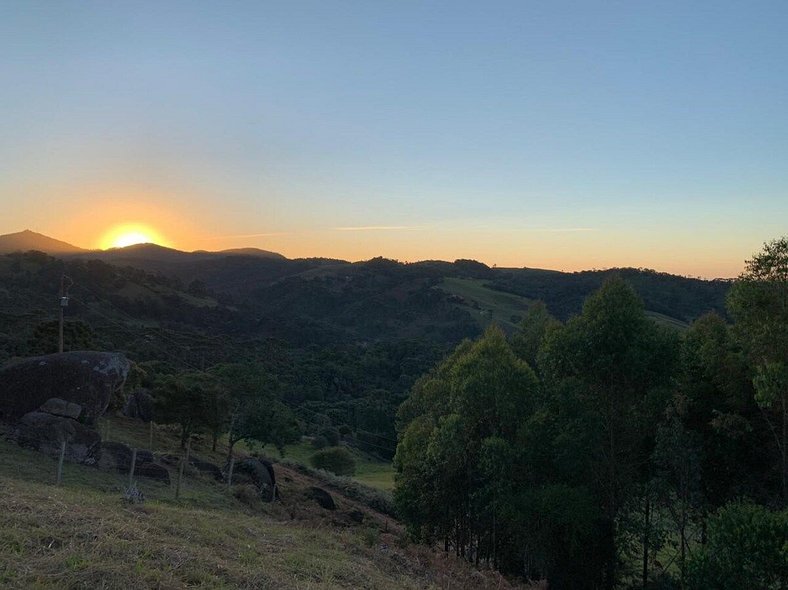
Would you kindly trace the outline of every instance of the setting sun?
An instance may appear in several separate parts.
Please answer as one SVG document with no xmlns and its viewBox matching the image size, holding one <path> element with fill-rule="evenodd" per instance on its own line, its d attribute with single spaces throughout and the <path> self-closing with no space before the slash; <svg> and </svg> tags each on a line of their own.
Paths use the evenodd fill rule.
<svg viewBox="0 0 788 590">
<path fill-rule="evenodd" d="M 165 240 L 158 232 L 147 226 L 139 224 L 123 224 L 112 228 L 104 234 L 101 240 L 101 249 L 117 248 L 121 248 L 137 244 L 150 243 L 161 245 L 167 245 Z"/>
</svg>

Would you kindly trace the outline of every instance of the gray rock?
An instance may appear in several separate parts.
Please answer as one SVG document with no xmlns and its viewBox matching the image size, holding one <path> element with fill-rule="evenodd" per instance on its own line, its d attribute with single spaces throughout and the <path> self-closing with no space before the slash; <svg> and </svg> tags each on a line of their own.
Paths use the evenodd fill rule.
<svg viewBox="0 0 788 590">
<path fill-rule="evenodd" d="M 0 418 L 11 422 L 38 408 L 52 398 L 57 398 L 80 405 L 82 409 L 81 417 L 90 424 L 105 412 L 113 396 L 121 391 L 130 369 L 130 363 L 122 354 L 99 352 L 67 352 L 22 359 L 11 363 L 0 369 Z"/>
<path fill-rule="evenodd" d="M 132 448 L 122 443 L 114 442 L 103 442 L 100 446 L 100 451 L 97 464 L 100 469 L 128 473 L 130 469 L 133 452 Z M 135 463 L 135 477 L 145 477 L 170 483 L 170 472 L 163 466 L 155 463 L 153 454 L 148 450 L 138 448 Z"/>
<path fill-rule="evenodd" d="M 328 492 L 318 487 L 310 487 L 307 491 L 307 495 L 323 508 L 329 510 L 335 510 L 336 506 L 332 497 Z"/>
<path fill-rule="evenodd" d="M 146 388 L 138 388 L 128 396 L 121 412 L 125 416 L 131 418 L 139 419 L 145 422 L 149 422 L 153 420 L 154 416 L 154 398 Z"/>
<path fill-rule="evenodd" d="M 59 398 L 50 398 L 40 407 L 39 411 L 50 414 L 74 419 L 78 419 L 81 412 L 82 412 L 82 408 L 79 404 L 68 402 Z"/>
<path fill-rule="evenodd" d="M 116 442 L 102 442 L 98 462 L 100 468 L 108 470 L 114 470 L 122 472 L 129 472 L 133 452 L 131 447 L 122 443 Z M 151 452 L 147 450 L 138 450 L 136 460 L 137 468 L 141 463 L 153 462 L 153 456 Z"/>
<path fill-rule="evenodd" d="M 170 473 L 164 466 L 151 462 L 139 463 L 138 461 L 135 471 L 135 476 L 143 477 L 163 482 L 169 485 L 170 483 Z"/>
<path fill-rule="evenodd" d="M 233 473 L 233 483 L 251 483 L 255 485 L 260 492 L 261 498 L 265 501 L 272 501 L 274 497 L 276 480 L 272 464 L 267 461 L 251 457 L 248 457 L 235 463 Z M 228 473 L 229 465 L 225 466 L 225 473 Z"/>
<path fill-rule="evenodd" d="M 223 477 L 221 470 L 217 465 L 201 459 L 195 456 L 191 456 L 189 463 L 201 473 L 208 474 L 218 481 L 222 481 Z"/>
<path fill-rule="evenodd" d="M 20 419 L 12 436 L 20 446 L 33 449 L 54 457 L 59 457 L 62 442 L 66 442 L 66 448 L 65 459 L 72 462 L 92 464 L 96 462 L 102 440 L 97 432 L 73 419 L 42 412 L 31 412 L 26 414 Z"/>
</svg>

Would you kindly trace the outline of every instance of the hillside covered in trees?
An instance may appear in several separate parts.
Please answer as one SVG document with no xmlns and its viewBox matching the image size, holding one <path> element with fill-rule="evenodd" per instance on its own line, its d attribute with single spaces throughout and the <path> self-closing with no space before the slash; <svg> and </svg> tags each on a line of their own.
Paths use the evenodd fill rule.
<svg viewBox="0 0 788 590">
<path fill-rule="evenodd" d="M 785 588 L 788 581 L 786 455 L 788 412 L 788 239 L 772 242 L 752 258 L 727 299 L 732 325 L 715 312 L 701 316 L 683 333 L 650 320 L 634 287 L 620 276 L 610 278 L 584 302 L 582 312 L 561 323 L 542 306 L 532 306 L 519 331 L 509 337 L 494 326 L 479 339 L 466 341 L 417 383 L 398 413 L 400 443 L 395 460 L 398 474 L 395 500 L 413 536 L 477 563 L 487 563 L 512 575 L 548 580 L 550 588 Z"/>
<path fill-rule="evenodd" d="M 543 300 L 552 314 L 562 319 L 579 310 L 583 298 L 600 285 L 612 271 L 568 274 L 524 269 L 494 269 L 474 261 L 401 263 L 381 258 L 359 263 L 320 259 L 289 260 L 269 253 L 186 253 L 147 244 L 102 252 L 78 252 L 54 258 L 42 253 L 11 253 L 0 257 L 0 360 L 55 351 L 57 298 L 61 275 L 68 276 L 70 301 L 65 313 L 66 350 L 90 348 L 125 351 L 134 362 L 145 364 L 150 375 L 199 370 L 221 364 L 254 362 L 275 378 L 275 389 L 313 430 L 346 426 L 357 433 L 357 443 L 384 457 L 393 457 L 395 443 L 394 414 L 414 382 L 465 338 L 474 338 L 493 322 L 513 332 L 535 300 Z M 637 286 L 654 318 L 680 327 L 709 310 L 723 313 L 728 283 L 690 279 L 641 270 L 620 270 Z"/>
</svg>

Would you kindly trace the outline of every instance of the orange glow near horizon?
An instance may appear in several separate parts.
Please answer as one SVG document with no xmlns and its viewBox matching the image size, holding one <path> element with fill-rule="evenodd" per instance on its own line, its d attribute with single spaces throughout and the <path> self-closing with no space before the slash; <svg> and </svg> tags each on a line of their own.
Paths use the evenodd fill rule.
<svg viewBox="0 0 788 590">
<path fill-rule="evenodd" d="M 134 223 L 125 223 L 114 226 L 102 236 L 99 247 L 103 249 L 116 248 L 120 248 L 132 245 L 146 243 L 152 243 L 163 246 L 167 246 L 168 242 L 161 234 L 152 228 L 144 224 Z"/>
</svg>

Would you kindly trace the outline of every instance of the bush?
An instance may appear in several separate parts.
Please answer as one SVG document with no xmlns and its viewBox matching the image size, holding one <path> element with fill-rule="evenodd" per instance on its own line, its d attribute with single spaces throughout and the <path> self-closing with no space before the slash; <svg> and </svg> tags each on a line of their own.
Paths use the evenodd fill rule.
<svg viewBox="0 0 788 590">
<path fill-rule="evenodd" d="M 322 449 L 328 446 L 328 442 L 325 437 L 321 436 L 317 436 L 312 439 L 311 444 L 315 449 Z"/>
<path fill-rule="evenodd" d="M 346 449 L 342 447 L 331 447 L 316 452 L 311 456 L 310 461 L 313 467 L 320 469 L 342 476 L 350 476 L 354 475 L 356 467 L 355 460 L 350 452 Z"/>
<path fill-rule="evenodd" d="M 788 510 L 771 511 L 762 506 L 748 503 L 731 503 L 722 508 L 709 522 L 709 534 L 707 544 L 691 558 L 688 564 L 688 588 L 698 590 L 712 588 L 722 590 L 749 588 L 772 590 L 781 589 L 788 578 L 788 544 L 785 539 L 788 528 Z"/>
</svg>

